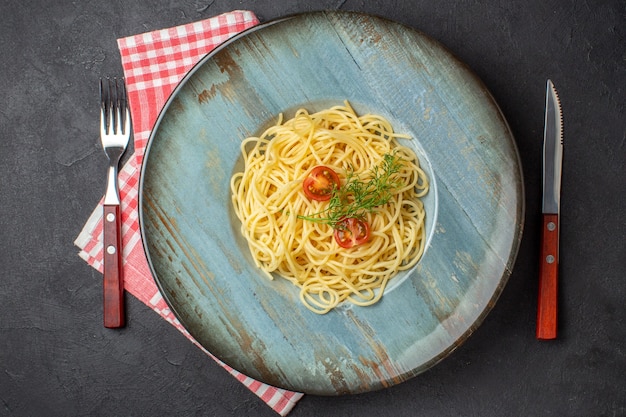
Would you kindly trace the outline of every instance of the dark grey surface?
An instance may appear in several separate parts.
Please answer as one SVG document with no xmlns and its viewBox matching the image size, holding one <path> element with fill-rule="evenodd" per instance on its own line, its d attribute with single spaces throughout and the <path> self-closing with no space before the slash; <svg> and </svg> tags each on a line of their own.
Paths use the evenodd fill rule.
<svg viewBox="0 0 626 417">
<path fill-rule="evenodd" d="M 129 326 L 121 330 L 105 330 L 101 323 L 101 276 L 79 258 L 73 242 L 104 190 L 106 160 L 99 146 L 97 80 L 101 75 L 122 75 L 116 38 L 197 20 L 235 9 L 251 9 L 263 21 L 291 13 L 321 9 L 359 10 L 390 18 L 419 29 L 445 44 L 474 70 L 492 92 L 512 127 L 522 158 L 527 199 L 525 232 L 515 269 L 497 305 L 474 335 L 447 359 L 424 374 L 390 389 L 356 396 L 334 397 L 304 396 L 290 416 L 626 416 L 626 277 L 624 173 L 626 128 L 626 4 L 621 0 L 582 2 L 533 0 L 516 4 L 506 1 L 250 1 L 68 1 L 3 0 L 0 4 L 0 135 L 0 266 L 0 415 L 31 416 L 156 416 L 160 415 L 269 416 L 277 415 L 166 322 L 134 298 L 127 296 Z M 565 151 L 561 229 L 560 333 L 557 341 L 541 342 L 534 339 L 536 306 L 544 92 L 546 79 L 551 77 L 559 91 L 565 113 Z"/>
</svg>

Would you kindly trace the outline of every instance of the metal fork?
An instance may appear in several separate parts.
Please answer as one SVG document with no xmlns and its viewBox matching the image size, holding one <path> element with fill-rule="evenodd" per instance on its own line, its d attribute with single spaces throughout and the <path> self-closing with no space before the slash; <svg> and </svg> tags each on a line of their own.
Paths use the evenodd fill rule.
<svg viewBox="0 0 626 417">
<path fill-rule="evenodd" d="M 115 328 L 124 326 L 125 319 L 124 308 L 124 296 L 122 257 L 122 241 L 120 207 L 120 200 L 118 184 L 118 168 L 120 160 L 126 149 L 130 138 L 130 114 L 127 104 L 125 83 L 123 79 L 113 78 L 100 79 L 101 115 L 101 140 L 103 148 L 109 160 L 107 183 L 103 209 L 104 261 L 103 301 L 104 307 L 104 326 L 108 328 Z"/>
</svg>

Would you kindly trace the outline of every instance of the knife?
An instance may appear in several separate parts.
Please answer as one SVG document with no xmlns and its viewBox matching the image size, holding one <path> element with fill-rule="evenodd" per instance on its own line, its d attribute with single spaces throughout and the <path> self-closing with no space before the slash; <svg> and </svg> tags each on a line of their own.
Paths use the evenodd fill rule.
<svg viewBox="0 0 626 417">
<path fill-rule="evenodd" d="M 549 79 L 547 83 L 543 154 L 543 193 L 542 216 L 541 248 L 536 338 L 540 340 L 548 340 L 557 338 L 557 306 L 559 251 L 559 232 L 560 196 L 563 150 L 563 124 L 561 104 L 554 84 Z"/>
</svg>

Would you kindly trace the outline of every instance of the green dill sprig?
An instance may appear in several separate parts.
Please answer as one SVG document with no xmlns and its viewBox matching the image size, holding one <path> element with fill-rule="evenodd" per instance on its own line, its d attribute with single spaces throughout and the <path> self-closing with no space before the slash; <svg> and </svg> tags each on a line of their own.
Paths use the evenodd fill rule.
<svg viewBox="0 0 626 417">
<path fill-rule="evenodd" d="M 367 213 L 371 212 L 377 207 L 386 204 L 393 196 L 395 190 L 401 186 L 401 182 L 392 177 L 403 168 L 403 160 L 394 153 L 384 155 L 381 164 L 373 167 L 370 171 L 369 179 L 364 180 L 355 173 L 352 167 L 347 170 L 346 177 L 346 183 L 342 187 L 334 188 L 327 208 L 320 212 L 307 216 L 298 215 L 299 219 L 320 223 L 327 224 L 334 228 L 344 218 L 354 218 L 363 219 Z"/>
</svg>

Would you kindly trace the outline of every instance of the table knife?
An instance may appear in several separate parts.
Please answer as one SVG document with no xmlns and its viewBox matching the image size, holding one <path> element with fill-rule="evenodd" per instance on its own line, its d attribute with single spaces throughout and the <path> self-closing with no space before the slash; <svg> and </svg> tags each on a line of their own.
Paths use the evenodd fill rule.
<svg viewBox="0 0 626 417">
<path fill-rule="evenodd" d="M 536 338 L 540 340 L 548 340 L 557 338 L 558 276 L 559 255 L 560 203 L 560 197 L 563 149 L 563 124 L 561 104 L 554 84 L 549 80 L 547 82 L 543 153 L 543 192 L 542 215 L 541 248 L 539 275 L 539 287 Z"/>
</svg>

